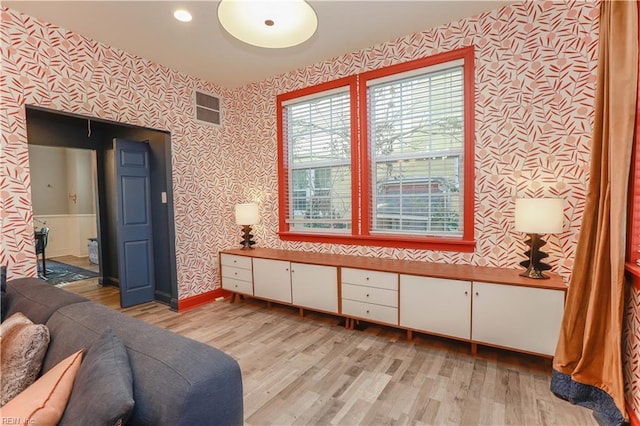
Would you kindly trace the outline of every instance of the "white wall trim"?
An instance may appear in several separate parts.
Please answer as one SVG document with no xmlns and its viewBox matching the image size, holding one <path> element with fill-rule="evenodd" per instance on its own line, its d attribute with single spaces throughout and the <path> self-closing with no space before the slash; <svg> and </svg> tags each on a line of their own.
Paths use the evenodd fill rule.
<svg viewBox="0 0 640 426">
<path fill-rule="evenodd" d="M 80 257 L 84 257 L 88 256 L 88 239 L 97 237 L 96 214 L 70 214 L 68 215 L 34 215 L 34 227 L 38 228 L 47 227 L 50 229 L 48 243 L 45 252 L 47 258 L 69 255 Z"/>
</svg>

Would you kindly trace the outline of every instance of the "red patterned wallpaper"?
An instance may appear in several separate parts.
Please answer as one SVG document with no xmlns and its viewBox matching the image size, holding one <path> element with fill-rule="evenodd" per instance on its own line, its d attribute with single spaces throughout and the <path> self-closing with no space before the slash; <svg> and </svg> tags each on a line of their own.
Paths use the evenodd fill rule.
<svg viewBox="0 0 640 426">
<path fill-rule="evenodd" d="M 623 360 L 625 383 L 625 389 L 627 404 L 635 415 L 636 424 L 640 417 L 640 285 L 638 285 L 638 278 L 634 278 L 635 282 L 629 289 L 625 314 L 625 326 L 623 338 Z"/>
</svg>

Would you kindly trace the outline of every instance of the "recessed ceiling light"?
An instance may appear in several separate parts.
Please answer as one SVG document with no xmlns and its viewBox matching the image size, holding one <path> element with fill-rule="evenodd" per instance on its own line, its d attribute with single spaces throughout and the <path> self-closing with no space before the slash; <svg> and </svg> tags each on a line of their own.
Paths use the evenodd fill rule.
<svg viewBox="0 0 640 426">
<path fill-rule="evenodd" d="M 309 39 L 316 31 L 318 23 L 316 14 L 312 7 L 304 0 L 222 0 L 218 7 L 218 18 L 224 29 L 236 38 L 246 43 L 260 47 L 271 48 L 284 48 L 294 46 L 302 43 Z"/>
<path fill-rule="evenodd" d="M 192 16 L 188 11 L 181 9 L 179 9 L 174 12 L 174 18 L 182 22 L 189 22 L 192 20 Z"/>
</svg>

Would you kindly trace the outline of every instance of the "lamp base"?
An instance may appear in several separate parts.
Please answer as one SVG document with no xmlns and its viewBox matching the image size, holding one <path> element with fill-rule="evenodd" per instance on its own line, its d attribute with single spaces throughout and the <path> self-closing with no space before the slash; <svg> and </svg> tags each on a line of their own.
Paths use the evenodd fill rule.
<svg viewBox="0 0 640 426">
<path fill-rule="evenodd" d="M 524 253 L 528 258 L 519 264 L 527 269 L 518 275 L 533 279 L 549 279 L 550 277 L 546 275 L 541 271 L 550 270 L 551 266 L 541 261 L 549 255 L 539 249 L 547 243 L 542 239 L 540 234 L 529 234 L 529 238 L 526 242 L 529 246 L 529 250 Z"/>
<path fill-rule="evenodd" d="M 248 225 L 243 225 L 242 232 L 243 230 L 243 240 L 240 241 L 242 251 L 243 250 L 248 250 L 253 249 L 252 245 L 255 245 L 255 241 L 252 240 L 253 236 L 254 237 L 251 233 L 252 228 Z"/>
<path fill-rule="evenodd" d="M 539 270 L 534 268 L 534 267 L 530 267 L 524 271 L 519 274 L 519 275 L 527 278 L 538 279 L 550 279 L 550 277 L 546 275 L 545 275 Z"/>
</svg>

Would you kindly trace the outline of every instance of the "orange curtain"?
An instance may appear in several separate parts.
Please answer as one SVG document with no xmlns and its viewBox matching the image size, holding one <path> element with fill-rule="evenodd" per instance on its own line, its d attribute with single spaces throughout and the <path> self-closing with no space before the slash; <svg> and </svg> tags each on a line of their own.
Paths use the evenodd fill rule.
<svg viewBox="0 0 640 426">
<path fill-rule="evenodd" d="M 582 403 L 556 391 L 554 381 L 564 374 L 572 382 L 597 388 L 609 395 L 622 416 L 626 418 L 621 346 L 624 308 L 624 265 L 625 261 L 627 200 L 630 164 L 634 136 L 638 73 L 638 3 L 634 1 L 601 1 L 598 74 L 590 179 L 584 215 L 566 305 L 560 336 L 554 359 L 554 370 L 562 374 L 552 379 L 552 391 L 576 403 Z M 598 410 L 598 402 L 581 404 Z"/>
</svg>

